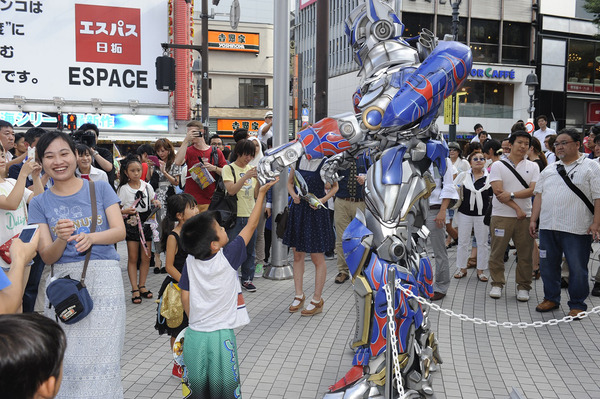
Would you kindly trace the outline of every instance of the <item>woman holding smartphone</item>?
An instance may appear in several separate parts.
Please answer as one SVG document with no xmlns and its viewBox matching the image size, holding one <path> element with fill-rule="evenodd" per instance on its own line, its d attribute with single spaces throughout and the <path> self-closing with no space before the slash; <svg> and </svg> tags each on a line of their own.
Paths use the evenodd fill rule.
<svg viewBox="0 0 600 399">
<path fill-rule="evenodd" d="M 39 225 L 39 240 L 38 251 L 45 264 L 53 266 L 53 277 L 63 277 L 67 275 L 74 279 L 81 279 L 86 251 L 91 250 L 91 255 L 86 275 L 86 286 L 93 301 L 93 309 L 89 315 L 75 324 L 62 324 L 68 343 L 64 361 L 64 371 L 60 397 L 86 398 L 97 397 L 101 394 L 105 397 L 123 398 L 120 369 L 120 359 L 125 335 L 125 305 L 122 275 L 119 263 L 119 257 L 113 244 L 125 239 L 125 228 L 119 205 L 119 199 L 109 183 L 101 181 L 95 182 L 97 213 L 97 226 L 95 232 L 90 232 L 92 209 L 90 202 L 90 182 L 75 176 L 76 162 L 75 145 L 67 134 L 56 130 L 43 135 L 35 147 L 44 171 L 54 180 L 54 185 L 31 201 L 29 223 Z M 46 307 L 46 316 L 55 319 L 54 310 Z"/>
</svg>

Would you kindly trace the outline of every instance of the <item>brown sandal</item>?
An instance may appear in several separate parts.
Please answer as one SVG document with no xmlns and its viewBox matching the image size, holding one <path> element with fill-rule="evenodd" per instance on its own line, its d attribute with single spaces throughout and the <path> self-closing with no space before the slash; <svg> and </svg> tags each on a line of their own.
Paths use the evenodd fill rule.
<svg viewBox="0 0 600 399">
<path fill-rule="evenodd" d="M 289 308 L 289 312 L 292 313 L 298 312 L 303 306 L 303 305 L 305 301 L 305 296 L 303 293 L 301 297 L 297 296 L 294 297 L 294 301 L 299 301 L 298 305 L 296 305 L 294 306 L 293 302 L 291 306 Z"/>
<path fill-rule="evenodd" d="M 467 265 L 467 269 L 472 268 L 478 267 L 477 266 L 477 258 L 475 257 L 469 257 L 468 260 Z"/>
<path fill-rule="evenodd" d="M 314 302 L 314 300 L 311 300 L 310 304 L 314 305 L 313 309 L 307 310 L 309 309 L 306 309 L 302 310 L 301 315 L 304 316 L 312 316 L 314 315 L 322 312 L 324 303 L 323 299 L 321 298 L 322 299 L 318 302 Z"/>
</svg>

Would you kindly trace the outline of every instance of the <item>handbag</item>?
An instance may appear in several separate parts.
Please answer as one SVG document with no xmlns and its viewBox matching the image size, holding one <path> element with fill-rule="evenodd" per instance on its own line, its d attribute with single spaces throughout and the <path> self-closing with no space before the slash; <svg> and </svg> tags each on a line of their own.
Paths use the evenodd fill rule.
<svg viewBox="0 0 600 399">
<path fill-rule="evenodd" d="M 235 226 L 237 218 L 237 195 L 229 195 L 226 189 L 222 178 L 219 178 L 217 185 L 209 206 L 208 210 L 216 212 L 218 223 L 227 230 L 231 229 Z M 235 170 L 231 165 L 227 165 L 231 168 L 235 185 L 236 182 Z"/>
<path fill-rule="evenodd" d="M 14 239 L 18 237 L 20 235 L 18 234 L 17 234 L 11 238 L 5 242 L 5 243 L 0 246 L 0 256 L 7 264 L 11 264 L 12 260 L 10 256 L 10 247 Z"/>
<path fill-rule="evenodd" d="M 289 215 L 289 208 L 290 207 L 286 206 L 281 213 L 280 213 L 275 217 L 276 229 L 276 234 L 278 238 L 283 239 L 287 226 L 288 219 Z"/>
<path fill-rule="evenodd" d="M 184 313 L 180 290 L 173 282 L 170 282 L 164 291 L 161 300 L 159 315 L 166 319 L 166 323 L 169 328 L 175 328 L 181 325 Z"/>
<path fill-rule="evenodd" d="M 46 294 L 50 303 L 50 307 L 55 307 L 56 318 L 66 324 L 72 324 L 76 323 L 87 316 L 93 310 L 93 302 L 85 284 L 85 278 L 87 269 L 91 255 L 91 246 L 86 252 L 83 270 L 80 281 L 73 279 L 68 275 L 64 277 L 56 279 L 49 284 L 46 290 Z M 90 233 L 95 232 L 97 221 L 97 212 L 96 195 L 94 186 L 94 182 L 90 180 L 89 183 L 90 197 L 92 209 L 92 221 Z M 51 276 L 53 276 L 53 264 L 52 269 Z"/>
</svg>

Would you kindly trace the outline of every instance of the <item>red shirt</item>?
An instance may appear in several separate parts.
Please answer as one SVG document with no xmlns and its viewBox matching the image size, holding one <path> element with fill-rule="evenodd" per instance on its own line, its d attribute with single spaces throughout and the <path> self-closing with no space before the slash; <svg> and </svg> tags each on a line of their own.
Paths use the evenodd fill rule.
<svg viewBox="0 0 600 399">
<path fill-rule="evenodd" d="M 188 168 L 184 190 L 184 192 L 192 195 L 196 200 L 198 204 L 210 204 L 214 191 L 216 187 L 215 183 L 211 184 L 207 188 L 203 189 L 190 177 L 189 169 L 199 162 L 199 156 L 204 163 L 214 164 L 213 160 L 211 156 L 212 151 L 212 147 L 208 147 L 208 149 L 202 151 L 193 146 L 189 146 L 186 151 L 185 162 Z M 225 157 L 219 149 L 216 149 L 218 156 L 218 167 L 223 168 L 227 163 Z M 217 173 L 212 172 L 213 177 L 217 177 Z"/>
</svg>

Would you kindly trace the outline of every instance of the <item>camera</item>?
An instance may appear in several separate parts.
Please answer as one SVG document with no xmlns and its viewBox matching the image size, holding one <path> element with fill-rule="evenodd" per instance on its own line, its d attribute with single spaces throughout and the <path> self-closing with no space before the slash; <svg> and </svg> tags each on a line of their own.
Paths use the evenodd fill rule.
<svg viewBox="0 0 600 399">
<path fill-rule="evenodd" d="M 93 148 L 96 144 L 96 134 L 94 130 L 90 129 L 85 131 L 78 130 L 71 134 L 71 136 L 74 142 L 84 144 L 91 148 Z"/>
</svg>

